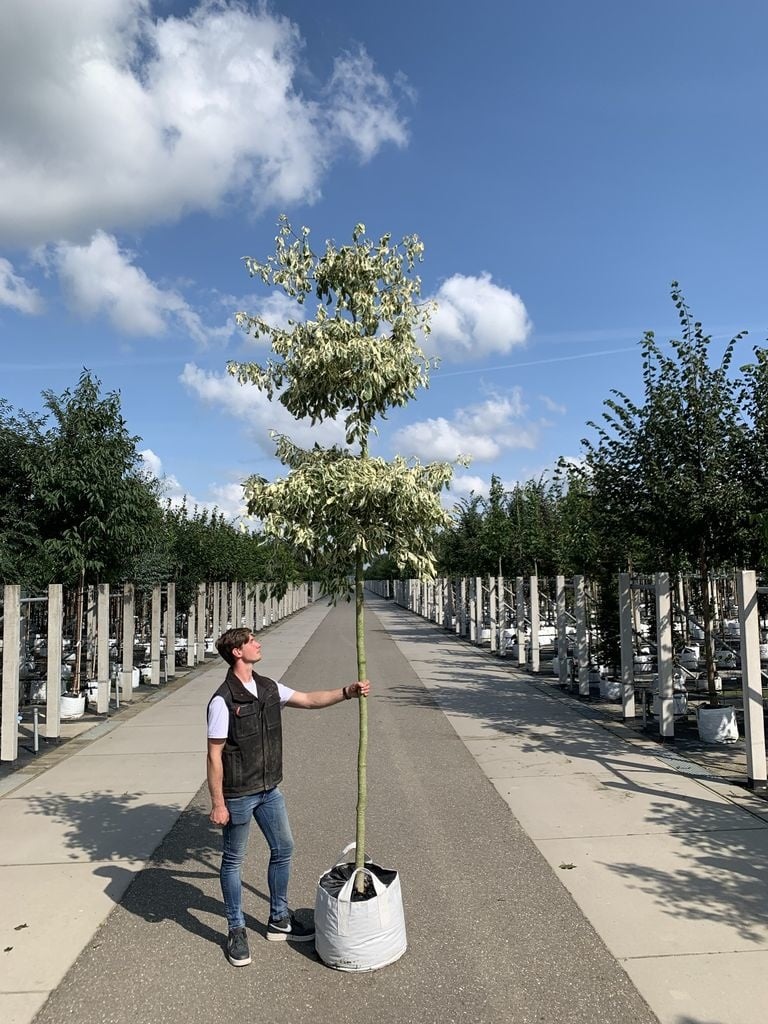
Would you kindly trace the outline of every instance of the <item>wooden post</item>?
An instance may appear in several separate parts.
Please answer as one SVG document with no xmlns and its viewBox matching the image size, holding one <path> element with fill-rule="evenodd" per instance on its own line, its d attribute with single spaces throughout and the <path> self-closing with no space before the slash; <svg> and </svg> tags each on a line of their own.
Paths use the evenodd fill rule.
<svg viewBox="0 0 768 1024">
<path fill-rule="evenodd" d="M 51 584 L 48 588 L 47 643 L 46 704 L 46 714 L 45 735 L 47 739 L 56 739 L 60 737 L 61 684 L 63 613 L 63 589 L 61 584 Z"/>
<path fill-rule="evenodd" d="M 15 761 L 18 756 L 18 725 L 20 654 L 20 585 L 5 585 L 3 607 L 2 698 L 2 707 L 0 713 L 0 761 Z"/>
</svg>

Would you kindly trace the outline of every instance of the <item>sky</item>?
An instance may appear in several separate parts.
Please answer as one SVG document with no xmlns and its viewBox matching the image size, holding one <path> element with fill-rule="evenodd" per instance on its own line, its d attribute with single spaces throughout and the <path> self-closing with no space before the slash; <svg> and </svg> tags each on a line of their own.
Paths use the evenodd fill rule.
<svg viewBox="0 0 768 1024">
<path fill-rule="evenodd" d="M 641 5 L 604 0 L 519 0 L 344 2 L 179 2 L 175 0 L 3 0 L 0 8 L 0 395 L 18 409 L 40 410 L 45 388 L 61 394 L 88 367 L 107 391 L 119 390 L 128 427 L 168 497 L 239 513 L 243 478 L 281 475 L 269 431 L 287 432 L 300 442 L 342 439 L 338 423 L 315 430 L 291 422 L 281 405 L 226 375 L 226 361 L 264 361 L 268 349 L 235 326 L 235 311 L 285 318 L 283 297 L 249 279 L 242 260 L 271 254 L 279 216 L 310 228 L 314 247 L 350 241 L 354 224 L 363 222 L 371 236 L 418 234 L 425 244 L 421 294 L 438 302 L 428 352 L 441 358 L 428 390 L 381 425 L 373 453 L 431 460 L 471 456 L 470 466 L 458 466 L 447 503 L 486 492 L 493 473 L 507 486 L 549 473 L 559 457 L 577 458 L 612 389 L 640 395 L 640 338 L 651 329 L 662 342 L 678 333 L 669 284 L 676 279 L 717 347 L 738 331 L 750 331 L 737 350 L 737 364 L 768 337 L 766 166 L 768 5 L 762 0 L 645 0 Z"/>
</svg>

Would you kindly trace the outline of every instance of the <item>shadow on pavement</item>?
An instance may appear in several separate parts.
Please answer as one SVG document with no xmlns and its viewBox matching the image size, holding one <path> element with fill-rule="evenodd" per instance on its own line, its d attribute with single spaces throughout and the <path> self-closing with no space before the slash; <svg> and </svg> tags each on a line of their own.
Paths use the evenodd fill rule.
<svg viewBox="0 0 768 1024">
<path fill-rule="evenodd" d="M 433 684 L 429 689 L 394 683 L 383 698 L 416 709 L 436 706 L 450 715 L 475 721 L 464 737 L 470 741 L 487 741 L 490 752 L 494 742 L 534 766 L 554 766 L 563 774 L 569 771 L 613 776 L 600 778 L 600 785 L 628 797 L 644 794 L 647 806 L 642 819 L 643 832 L 675 833 L 683 851 L 672 871 L 631 860 L 605 864 L 608 870 L 631 880 L 628 884 L 650 895 L 665 914 L 675 918 L 727 925 L 741 940 L 768 942 L 768 829 L 761 818 L 709 791 L 703 778 L 695 796 L 665 788 L 659 780 L 681 778 L 678 772 L 634 749 L 575 704 L 540 689 L 538 684 L 507 672 L 502 662 L 485 662 L 482 655 L 472 654 L 438 627 L 422 624 L 397 623 L 388 627 L 389 635 L 408 644 L 452 644 L 448 666 L 430 661 L 429 677 Z M 708 1024 L 682 1019 L 679 1024 Z M 654 757 L 664 758 L 663 748 Z"/>
</svg>

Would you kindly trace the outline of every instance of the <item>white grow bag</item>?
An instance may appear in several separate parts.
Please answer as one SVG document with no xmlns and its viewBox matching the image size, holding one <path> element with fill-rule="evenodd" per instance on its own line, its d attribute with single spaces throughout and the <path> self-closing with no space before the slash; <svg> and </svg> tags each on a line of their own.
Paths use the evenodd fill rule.
<svg viewBox="0 0 768 1024">
<path fill-rule="evenodd" d="M 321 876 L 317 887 L 315 907 L 315 948 L 320 959 L 329 966 L 342 971 L 359 972 L 375 970 L 397 961 L 406 950 L 407 944 L 400 882 L 398 873 L 367 861 L 365 867 L 360 869 L 370 878 L 375 892 L 373 897 L 361 900 L 353 899 L 353 889 L 357 871 L 343 860 Z M 341 878 L 348 872 L 349 876 L 339 889 Z"/>
</svg>

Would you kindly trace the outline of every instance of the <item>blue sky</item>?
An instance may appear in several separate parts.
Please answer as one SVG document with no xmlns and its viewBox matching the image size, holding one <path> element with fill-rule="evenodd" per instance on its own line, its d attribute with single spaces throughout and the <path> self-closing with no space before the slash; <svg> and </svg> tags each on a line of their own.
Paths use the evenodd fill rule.
<svg viewBox="0 0 768 1024">
<path fill-rule="evenodd" d="M 240 258 L 269 254 L 279 213 L 311 228 L 314 242 L 347 241 L 358 220 L 373 234 L 418 232 L 426 245 L 422 293 L 439 301 L 432 341 L 442 361 L 429 390 L 383 425 L 377 451 L 431 459 L 471 454 L 472 464 L 457 470 L 453 497 L 486 490 L 492 472 L 509 485 L 547 471 L 560 455 L 578 457 L 581 440 L 612 387 L 638 394 L 640 339 L 646 328 L 667 339 L 677 331 L 668 283 L 679 279 L 697 318 L 718 338 L 747 328 L 741 362 L 767 334 L 765 178 L 768 8 L 762 0 L 647 0 L 639 5 L 597 0 L 358 3 L 182 3 L 165 0 L 4 0 L 0 14 L 0 394 L 18 408 L 39 409 L 41 389 L 72 387 L 84 365 L 121 394 L 125 416 L 152 470 L 165 478 L 168 493 L 237 512 L 240 480 L 250 473 L 277 476 L 269 429 L 292 431 L 280 406 L 238 386 L 224 371 L 227 359 L 262 359 L 266 353 L 233 326 L 234 311 L 284 310 L 275 298 L 249 281 Z"/>
</svg>

